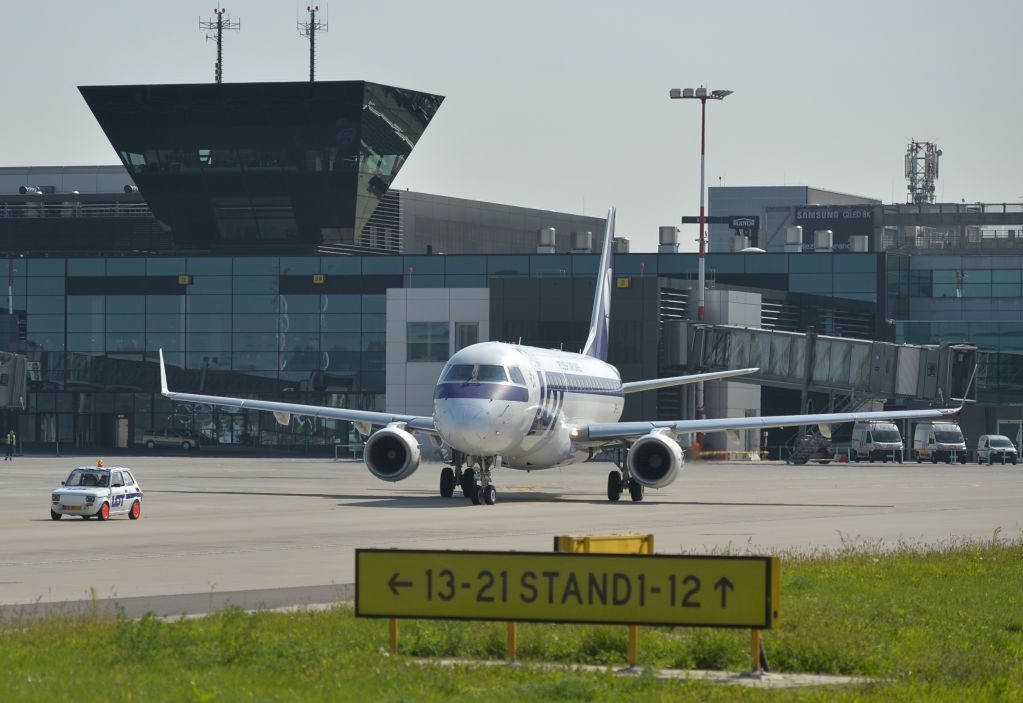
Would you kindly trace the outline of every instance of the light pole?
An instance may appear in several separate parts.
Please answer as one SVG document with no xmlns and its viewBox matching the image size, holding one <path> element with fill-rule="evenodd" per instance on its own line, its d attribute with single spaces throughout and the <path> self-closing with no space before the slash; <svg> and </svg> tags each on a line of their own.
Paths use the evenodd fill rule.
<svg viewBox="0 0 1023 703">
<path fill-rule="evenodd" d="M 699 231 L 698 283 L 697 302 L 698 321 L 704 320 L 705 282 L 705 252 L 706 246 L 705 221 L 705 124 L 706 104 L 707 100 L 722 100 L 733 92 L 728 90 L 716 90 L 708 93 L 707 89 L 701 86 L 700 88 L 670 89 L 670 99 L 686 99 L 699 100 L 701 104 L 700 198 Z"/>
</svg>

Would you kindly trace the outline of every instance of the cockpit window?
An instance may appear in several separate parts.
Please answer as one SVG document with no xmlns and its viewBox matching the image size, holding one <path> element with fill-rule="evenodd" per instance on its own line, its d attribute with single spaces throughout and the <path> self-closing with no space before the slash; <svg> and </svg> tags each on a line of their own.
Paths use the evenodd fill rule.
<svg viewBox="0 0 1023 703">
<path fill-rule="evenodd" d="M 508 368 L 511 376 L 512 382 L 521 385 L 526 385 L 526 383 L 523 375 L 519 368 L 513 366 Z"/>
<path fill-rule="evenodd" d="M 479 365 L 476 379 L 480 382 L 508 382 L 507 375 L 503 366 L 491 365 Z"/>
<path fill-rule="evenodd" d="M 470 364 L 455 364 L 450 366 L 443 380 L 446 382 L 468 382 L 473 380 L 473 376 L 474 366 Z"/>
</svg>

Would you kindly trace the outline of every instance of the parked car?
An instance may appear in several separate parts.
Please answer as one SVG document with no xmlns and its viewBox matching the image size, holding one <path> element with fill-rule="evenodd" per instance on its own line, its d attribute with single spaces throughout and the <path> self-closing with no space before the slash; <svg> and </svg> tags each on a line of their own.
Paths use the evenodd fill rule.
<svg viewBox="0 0 1023 703">
<path fill-rule="evenodd" d="M 864 458 L 870 461 L 880 460 L 885 463 L 890 459 L 902 464 L 904 448 L 902 437 L 897 426 L 893 423 L 880 421 L 870 422 L 855 422 L 852 433 L 850 445 L 852 459 L 857 462 Z"/>
<path fill-rule="evenodd" d="M 52 492 L 50 515 L 52 520 L 59 520 L 65 515 L 79 516 L 86 520 L 95 517 L 102 522 L 116 514 L 127 514 L 131 520 L 137 520 L 141 514 L 142 490 L 131 470 L 123 467 L 104 467 L 101 460 L 96 466 L 75 468 L 59 488 Z"/>
<path fill-rule="evenodd" d="M 955 461 L 965 464 L 967 451 L 965 440 L 961 430 L 957 424 L 950 422 L 926 422 L 917 424 L 914 431 L 913 448 L 918 464 L 925 459 L 930 459 L 933 464 L 942 461 L 949 463 Z"/>
<path fill-rule="evenodd" d="M 1014 465 L 1018 463 L 1018 451 L 1009 438 L 1002 435 L 982 435 L 977 442 L 976 456 L 977 462 L 992 464 L 999 460 L 1002 464 L 1010 462 Z"/>
<path fill-rule="evenodd" d="M 199 442 L 197 437 L 185 431 L 179 430 L 164 430 L 162 431 L 150 431 L 143 435 L 143 444 L 148 449 L 153 449 L 159 447 L 166 447 L 179 448 L 186 451 L 199 447 Z"/>
</svg>

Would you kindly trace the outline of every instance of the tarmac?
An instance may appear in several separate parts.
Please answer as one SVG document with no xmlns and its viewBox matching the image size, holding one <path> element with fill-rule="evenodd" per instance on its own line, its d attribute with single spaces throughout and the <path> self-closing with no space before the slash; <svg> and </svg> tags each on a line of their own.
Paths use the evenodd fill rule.
<svg viewBox="0 0 1023 703">
<path fill-rule="evenodd" d="M 424 464 L 410 479 L 393 485 L 374 479 L 362 464 L 321 459 L 212 457 L 196 454 L 119 457 L 106 462 L 131 467 L 145 491 L 141 520 L 121 516 L 104 523 L 72 517 L 51 521 L 48 496 L 75 465 L 92 465 L 97 457 L 21 457 L 0 467 L 7 509 L 0 513 L 0 616 L 109 608 L 116 601 L 128 615 L 174 615 L 202 613 L 231 603 L 245 608 L 303 606 L 351 599 L 356 547 L 549 551 L 556 535 L 654 533 L 657 553 L 808 554 L 862 545 L 881 549 L 1020 536 L 1023 499 L 1023 466 L 844 464 L 790 466 L 773 462 L 688 464 L 676 484 L 647 494 L 641 503 L 606 501 L 607 462 L 529 473 L 507 470 L 496 472 L 497 506 L 473 505 L 459 493 L 448 499 L 438 496 L 439 464 Z"/>
</svg>

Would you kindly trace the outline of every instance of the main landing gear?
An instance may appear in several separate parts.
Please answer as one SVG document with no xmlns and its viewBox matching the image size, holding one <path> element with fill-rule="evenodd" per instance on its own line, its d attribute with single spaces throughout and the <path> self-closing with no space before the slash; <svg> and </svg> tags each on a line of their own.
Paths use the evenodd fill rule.
<svg viewBox="0 0 1023 703">
<path fill-rule="evenodd" d="M 467 456 L 455 450 L 452 457 L 455 466 L 442 469 L 440 477 L 440 495 L 445 498 L 453 496 L 456 485 L 461 488 L 463 495 L 475 505 L 481 504 L 494 505 L 497 500 L 497 493 L 491 479 L 491 469 L 500 467 L 501 457 L 489 457 Z M 464 464 L 469 465 L 463 469 Z"/>
<path fill-rule="evenodd" d="M 643 500 L 644 494 L 644 487 L 633 478 L 628 475 L 628 468 L 625 458 L 628 449 L 624 449 L 613 452 L 606 452 L 619 468 L 609 472 L 607 484 L 607 494 L 609 501 L 614 502 L 618 501 L 625 489 L 627 489 L 633 502 L 639 502 Z"/>
</svg>

